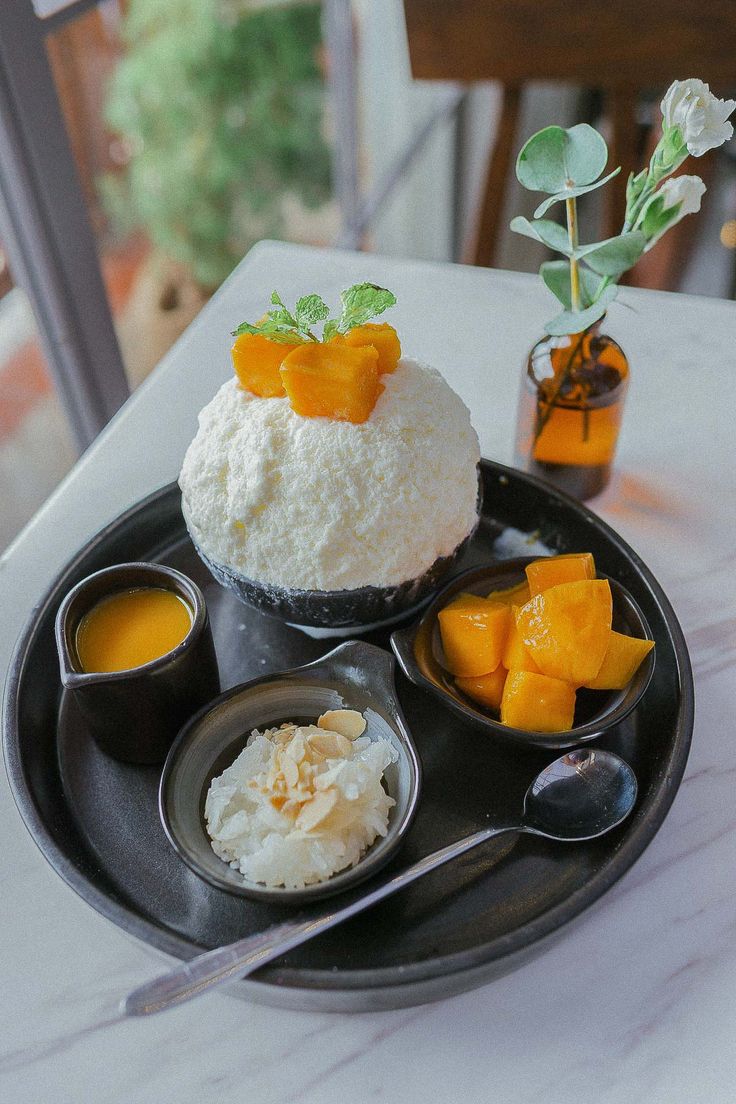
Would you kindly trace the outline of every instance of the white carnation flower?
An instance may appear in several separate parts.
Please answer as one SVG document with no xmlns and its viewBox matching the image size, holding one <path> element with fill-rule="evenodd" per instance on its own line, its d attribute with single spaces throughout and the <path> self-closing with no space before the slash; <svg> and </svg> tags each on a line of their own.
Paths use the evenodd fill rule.
<svg viewBox="0 0 736 1104">
<path fill-rule="evenodd" d="M 711 93 L 709 85 L 698 79 L 673 82 L 662 101 L 661 106 L 665 128 L 678 127 L 690 154 L 700 156 L 721 145 L 733 136 L 733 126 L 727 120 L 736 106 L 736 100 L 721 100 Z"/>
<path fill-rule="evenodd" d="M 698 176 L 680 175 L 666 180 L 650 199 L 642 212 L 642 222 L 646 219 L 647 208 L 654 204 L 661 208 L 662 213 L 679 206 L 677 213 L 658 230 L 648 241 L 644 251 L 648 251 L 663 235 L 668 230 L 688 214 L 696 213 L 700 210 L 702 197 L 707 187 Z"/>
<path fill-rule="evenodd" d="M 700 210 L 702 197 L 706 190 L 706 186 L 700 177 L 688 175 L 681 175 L 664 181 L 657 193 L 664 198 L 663 208 L 667 210 L 680 204 L 679 219 L 690 213 L 696 213 Z"/>
</svg>

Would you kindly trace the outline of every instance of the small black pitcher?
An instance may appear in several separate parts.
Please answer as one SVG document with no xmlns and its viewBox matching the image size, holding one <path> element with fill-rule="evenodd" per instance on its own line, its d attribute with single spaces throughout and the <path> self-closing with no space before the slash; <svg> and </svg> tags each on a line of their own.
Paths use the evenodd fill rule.
<svg viewBox="0 0 736 1104">
<path fill-rule="evenodd" d="M 58 611 L 55 626 L 62 685 L 74 696 L 92 735 L 102 749 L 115 759 L 140 764 L 162 764 L 177 732 L 194 713 L 219 693 L 220 686 L 217 662 L 205 600 L 199 588 L 186 575 L 161 564 L 138 562 L 118 565 L 98 571 L 79 582 L 65 598 Z M 141 587 L 156 587 L 172 591 L 186 603 L 192 613 L 192 625 L 181 643 L 163 655 L 139 667 L 113 672 L 84 672 L 77 653 L 76 638 L 81 620 L 100 600 L 118 592 Z"/>
</svg>

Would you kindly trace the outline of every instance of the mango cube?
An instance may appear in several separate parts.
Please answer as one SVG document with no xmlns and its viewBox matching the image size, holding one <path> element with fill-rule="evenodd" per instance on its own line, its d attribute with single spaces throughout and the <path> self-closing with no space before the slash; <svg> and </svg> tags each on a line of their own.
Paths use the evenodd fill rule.
<svg viewBox="0 0 736 1104">
<path fill-rule="evenodd" d="M 529 601 L 530 597 L 528 584 L 524 582 L 513 587 L 491 591 L 483 600 L 506 604 L 520 606 Z M 480 600 L 480 596 L 467 591 L 461 591 L 447 604 L 446 608 L 462 605 L 472 604 Z"/>
<path fill-rule="evenodd" d="M 561 583 L 580 581 L 597 578 L 593 556 L 589 553 L 575 553 L 543 558 L 535 561 L 526 567 L 526 571 L 531 597 Z"/>
<path fill-rule="evenodd" d="M 439 612 L 438 619 L 447 668 L 454 675 L 464 677 L 477 677 L 494 671 L 499 665 L 512 611 L 509 606 L 479 598 L 474 603 L 447 607 Z"/>
<path fill-rule="evenodd" d="M 353 328 L 344 335 L 337 335 L 337 339 L 352 347 L 359 347 L 372 346 L 378 352 L 378 369 L 379 375 L 394 372 L 401 356 L 401 345 L 395 329 L 387 323 L 368 323 Z"/>
<path fill-rule="evenodd" d="M 308 417 L 326 417 L 358 424 L 367 421 L 383 388 L 378 379 L 378 352 L 371 346 L 353 348 L 339 343 L 308 342 L 293 349 L 282 361 L 280 375 L 292 408 L 298 414 Z"/>
<path fill-rule="evenodd" d="M 492 591 L 486 596 L 490 600 L 504 602 L 519 606 L 523 605 L 530 600 L 531 595 L 528 583 L 529 582 L 525 581 L 512 587 Z"/>
<path fill-rule="evenodd" d="M 504 686 L 508 671 L 500 664 L 494 671 L 482 676 L 472 677 L 458 677 L 454 680 L 461 691 L 476 702 L 489 709 L 497 712 L 500 708 Z"/>
<path fill-rule="evenodd" d="M 484 600 L 479 596 L 465 591 L 461 591 L 444 607 L 445 609 L 460 607 L 476 606 L 479 601 Z"/>
<path fill-rule="evenodd" d="M 525 645 L 516 622 L 519 606 L 512 606 L 512 615 L 501 661 L 506 670 L 524 670 L 538 672 L 539 669 Z"/>
<path fill-rule="evenodd" d="M 516 621 L 522 641 L 541 673 L 553 678 L 565 680 L 575 686 L 588 685 L 598 674 L 609 644 L 612 616 L 612 596 L 608 580 L 585 580 L 559 584 L 537 594 L 517 612 Z"/>
<path fill-rule="evenodd" d="M 260 334 L 243 333 L 237 337 L 231 349 L 231 355 L 234 369 L 241 387 L 260 397 L 282 397 L 286 394 L 280 372 L 281 363 L 286 356 L 295 349 L 297 345 L 274 342 Z"/>
<path fill-rule="evenodd" d="M 633 637 L 611 631 L 609 642 L 601 667 L 596 677 L 585 684 L 588 688 L 601 690 L 614 689 L 624 689 L 631 680 L 642 662 L 655 645 L 653 641 Z"/>
<path fill-rule="evenodd" d="M 501 704 L 501 723 L 523 730 L 548 733 L 567 731 L 572 727 L 575 707 L 575 690 L 567 682 L 538 673 L 526 671 L 510 671 L 506 679 Z"/>
</svg>

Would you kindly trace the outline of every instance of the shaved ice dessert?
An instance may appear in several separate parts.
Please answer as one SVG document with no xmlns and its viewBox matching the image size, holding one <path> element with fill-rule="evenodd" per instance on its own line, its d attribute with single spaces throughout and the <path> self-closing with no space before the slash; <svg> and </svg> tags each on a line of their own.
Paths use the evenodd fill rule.
<svg viewBox="0 0 736 1104">
<path fill-rule="evenodd" d="M 479 444 L 466 407 L 436 369 L 401 354 L 393 327 L 363 324 L 324 340 L 288 344 L 249 330 L 239 336 L 233 351 L 238 375 L 226 382 L 200 414 L 198 431 L 186 454 L 180 476 L 183 512 L 191 536 L 202 557 L 221 581 L 236 588 L 246 601 L 305 624 L 359 624 L 394 615 L 420 602 L 452 564 L 477 525 Z M 237 343 L 251 341 L 244 353 Z"/>
</svg>

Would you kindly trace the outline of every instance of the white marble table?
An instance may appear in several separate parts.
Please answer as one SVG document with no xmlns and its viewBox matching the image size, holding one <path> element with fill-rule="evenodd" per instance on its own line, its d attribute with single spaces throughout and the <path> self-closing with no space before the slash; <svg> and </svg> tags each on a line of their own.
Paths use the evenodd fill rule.
<svg viewBox="0 0 736 1104">
<path fill-rule="evenodd" d="M 686 632 L 696 675 L 698 714 L 687 775 L 666 822 L 640 861 L 572 935 L 530 965 L 488 986 L 447 1002 L 388 1013 L 349 1015 L 295 1013 L 252 1005 L 221 992 L 152 1020 L 116 1022 L 119 996 L 160 970 L 163 960 L 93 912 L 47 866 L 21 822 L 4 777 L 0 782 L 0 1001 L 0 1098 L 17 1104 L 137 1102 L 199 1104 L 229 1099 L 264 1104 L 389 1101 L 479 1104 L 718 1104 L 736 1100 L 736 818 L 734 792 L 736 773 L 736 501 L 735 304 L 628 290 L 610 313 L 608 328 L 631 357 L 633 377 L 614 484 L 593 506 L 638 550 L 666 588 Z M 393 315 L 408 351 L 437 365 L 470 407 L 485 456 L 509 462 L 520 364 L 550 309 L 549 297 L 536 278 L 500 272 L 423 264 L 265 243 L 254 249 L 151 377 L 127 404 L 0 562 L 0 679 L 4 676 L 15 640 L 31 608 L 57 571 L 85 539 L 125 506 L 175 477 L 201 407 L 228 373 L 228 332 L 243 317 L 257 316 L 274 286 L 287 300 L 316 289 L 332 300 L 349 283 L 367 279 L 394 288 L 400 302 Z"/>
</svg>

